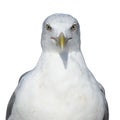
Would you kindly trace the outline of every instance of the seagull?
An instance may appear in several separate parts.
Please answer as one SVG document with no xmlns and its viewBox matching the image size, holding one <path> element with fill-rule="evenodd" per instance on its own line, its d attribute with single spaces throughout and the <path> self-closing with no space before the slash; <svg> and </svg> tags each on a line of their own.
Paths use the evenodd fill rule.
<svg viewBox="0 0 120 120">
<path fill-rule="evenodd" d="M 81 51 L 80 30 L 80 26 L 76 18 L 72 17 L 71 15 L 65 14 L 56 13 L 51 15 L 47 17 L 43 23 L 41 39 L 42 52 L 37 64 L 33 69 L 26 73 L 21 76 L 17 86 L 8 104 L 6 115 L 6 120 L 109 120 L 109 113 L 107 101 L 105 95 L 105 91 L 103 87 L 95 78 L 88 68 L 86 64 Z"/>
</svg>

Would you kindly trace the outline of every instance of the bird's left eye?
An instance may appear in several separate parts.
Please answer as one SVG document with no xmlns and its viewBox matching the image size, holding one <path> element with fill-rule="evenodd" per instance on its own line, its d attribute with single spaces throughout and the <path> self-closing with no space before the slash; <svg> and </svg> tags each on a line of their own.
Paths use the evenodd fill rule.
<svg viewBox="0 0 120 120">
<path fill-rule="evenodd" d="M 73 31 L 77 29 L 77 25 L 75 24 L 73 24 L 70 28 L 71 31 Z"/>
<path fill-rule="evenodd" d="M 46 30 L 51 31 L 52 29 L 52 27 L 48 24 L 46 24 Z"/>
</svg>

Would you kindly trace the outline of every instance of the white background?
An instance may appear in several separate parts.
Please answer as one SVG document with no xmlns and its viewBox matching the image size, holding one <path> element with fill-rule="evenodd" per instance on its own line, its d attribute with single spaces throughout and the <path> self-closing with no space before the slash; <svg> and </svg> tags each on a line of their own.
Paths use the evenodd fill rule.
<svg viewBox="0 0 120 120">
<path fill-rule="evenodd" d="M 120 21 L 120 7 L 119 0 L 59 0 L 61 1 L 53 0 L 19 0 L 21 1 L 15 0 L 1 0 L 0 3 L 0 120 L 5 120 L 5 115 L 7 104 L 18 82 L 19 77 L 25 72 L 33 68 L 36 64 L 39 58 L 41 51 L 40 41 L 41 33 L 41 28 L 43 20 L 49 15 L 55 13 L 67 13 L 72 15 L 77 18 L 80 23 L 81 29 L 81 36 L 82 46 L 81 44 L 83 54 L 87 64 L 89 68 L 95 76 L 98 81 L 103 85 L 106 91 L 106 96 L 109 104 L 110 116 L 110 120 L 120 120 L 120 81 Z"/>
</svg>

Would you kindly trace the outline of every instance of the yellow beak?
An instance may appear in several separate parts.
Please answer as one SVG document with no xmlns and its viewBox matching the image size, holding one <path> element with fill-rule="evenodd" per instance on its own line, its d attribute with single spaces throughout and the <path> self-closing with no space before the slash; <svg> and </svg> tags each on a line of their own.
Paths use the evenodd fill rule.
<svg viewBox="0 0 120 120">
<path fill-rule="evenodd" d="M 63 49 L 65 45 L 65 37 L 63 33 L 60 33 L 59 38 L 59 45 L 61 49 Z"/>
</svg>

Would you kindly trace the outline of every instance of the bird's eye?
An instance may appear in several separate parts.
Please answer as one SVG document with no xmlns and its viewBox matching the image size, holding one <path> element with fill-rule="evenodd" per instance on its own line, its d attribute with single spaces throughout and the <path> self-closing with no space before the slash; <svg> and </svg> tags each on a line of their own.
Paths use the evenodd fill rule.
<svg viewBox="0 0 120 120">
<path fill-rule="evenodd" d="M 46 24 L 46 30 L 51 31 L 52 29 L 52 27 L 48 24 Z"/>
<path fill-rule="evenodd" d="M 73 24 L 70 28 L 71 31 L 73 31 L 77 29 L 77 25 L 75 24 Z"/>
</svg>

